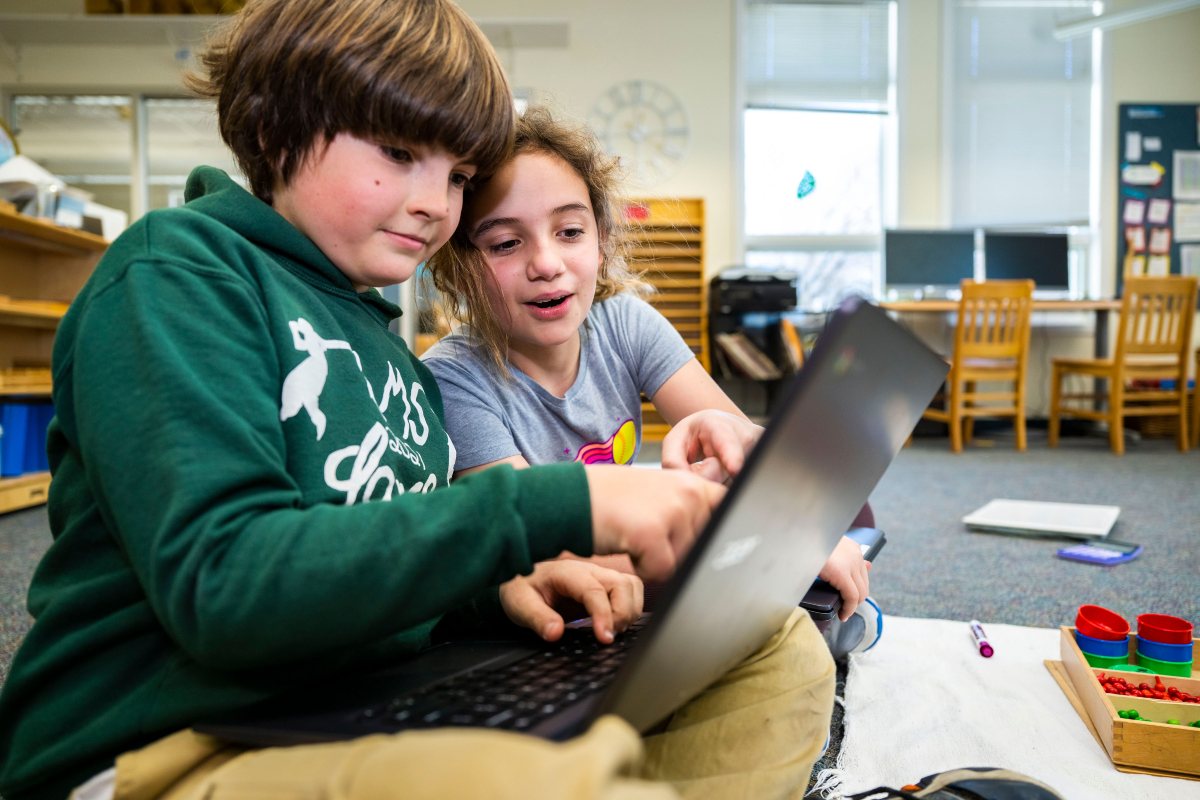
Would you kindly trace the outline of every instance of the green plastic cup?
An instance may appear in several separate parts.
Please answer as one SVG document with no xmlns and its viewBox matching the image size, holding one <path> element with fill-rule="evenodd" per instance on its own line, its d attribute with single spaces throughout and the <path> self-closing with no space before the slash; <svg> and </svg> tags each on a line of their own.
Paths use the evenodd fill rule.
<svg viewBox="0 0 1200 800">
<path fill-rule="evenodd" d="M 1128 663 L 1127 656 L 1111 656 L 1113 657 L 1095 655 L 1081 650 L 1086 661 L 1094 668 L 1111 668 Z"/>
<path fill-rule="evenodd" d="M 1193 662 L 1169 662 L 1152 658 L 1139 653 L 1137 657 L 1137 663 L 1159 674 L 1191 678 Z"/>
</svg>

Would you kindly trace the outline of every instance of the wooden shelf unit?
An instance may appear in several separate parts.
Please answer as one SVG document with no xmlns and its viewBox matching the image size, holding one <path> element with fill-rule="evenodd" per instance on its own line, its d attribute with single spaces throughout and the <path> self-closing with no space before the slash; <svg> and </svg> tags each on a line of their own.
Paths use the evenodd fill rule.
<svg viewBox="0 0 1200 800">
<path fill-rule="evenodd" d="M 633 200 L 626 206 L 626 215 L 630 244 L 627 256 L 631 268 L 656 289 L 649 300 L 678 330 L 706 370 L 710 369 L 708 326 L 708 291 L 705 266 L 704 200 L 696 198 L 645 198 Z M 649 402 L 643 404 L 643 440 L 659 442 L 670 428 Z"/>
<path fill-rule="evenodd" d="M 35 472 L 7 478 L 0 478 L 0 514 L 44 504 L 47 500 L 51 476 L 49 472 Z"/>
<path fill-rule="evenodd" d="M 50 396 L 49 372 L 55 331 L 70 302 L 91 273 L 109 243 L 101 237 L 85 232 L 64 228 L 42 220 L 18 214 L 0 204 L 0 396 Z M 50 473 L 38 472 L 0 479 L 0 513 L 45 503 Z"/>
</svg>

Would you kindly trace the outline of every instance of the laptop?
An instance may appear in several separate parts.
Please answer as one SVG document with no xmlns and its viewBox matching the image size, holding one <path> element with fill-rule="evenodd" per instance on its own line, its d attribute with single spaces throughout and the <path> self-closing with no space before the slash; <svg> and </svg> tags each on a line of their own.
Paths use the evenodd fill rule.
<svg viewBox="0 0 1200 800">
<path fill-rule="evenodd" d="M 552 739 L 565 739 L 586 729 L 596 717 L 613 712 L 642 732 L 652 728 L 764 644 L 785 622 L 897 453 L 946 375 L 946 363 L 876 306 L 854 297 L 835 309 L 805 366 L 794 378 L 739 475 L 637 631 L 623 633 L 612 646 L 598 645 L 590 630 L 571 630 L 565 644 L 553 645 L 528 634 L 499 641 L 454 641 L 436 645 L 384 673 L 347 679 L 353 687 L 313 688 L 234 719 L 210 720 L 195 729 L 242 744 L 272 745 L 336 740 L 383 732 L 459 724 L 517 730 Z M 578 673 L 591 676 L 584 685 L 571 679 Z M 534 682 L 531 694 L 515 684 Z M 565 666 L 551 667 L 552 659 L 565 659 Z"/>
<path fill-rule="evenodd" d="M 1049 538 L 1059 537 L 1089 540 L 1101 539 L 1108 536 L 1117 520 L 1120 510 L 1119 506 L 1006 499 L 995 499 L 963 517 L 963 522 L 970 530 Z"/>
</svg>

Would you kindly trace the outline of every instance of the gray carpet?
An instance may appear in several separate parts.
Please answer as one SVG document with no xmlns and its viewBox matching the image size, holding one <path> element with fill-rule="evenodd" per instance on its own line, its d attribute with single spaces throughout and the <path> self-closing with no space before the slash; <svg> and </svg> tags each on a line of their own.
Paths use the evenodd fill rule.
<svg viewBox="0 0 1200 800">
<path fill-rule="evenodd" d="M 1140 612 L 1171 613 L 1200 623 L 1200 452 L 1178 453 L 1172 440 L 1152 439 L 1130 442 L 1125 456 L 1112 455 L 1104 438 L 1070 437 L 1056 450 L 1045 448 L 1044 433 L 1032 431 L 1027 453 L 1017 453 L 1005 439 L 988 448 L 973 448 L 959 456 L 950 455 L 944 439 L 918 439 L 900 454 L 870 498 L 879 525 L 890 539 L 872 576 L 872 592 L 887 613 L 912 617 L 981 620 L 1046 628 L 1072 624 L 1080 603 L 1102 604 L 1133 621 Z M 1054 555 L 1065 542 L 965 531 L 960 517 L 995 498 L 1118 505 L 1122 512 L 1110 537 L 1142 544 L 1146 550 L 1136 561 L 1110 567 L 1067 561 Z"/>
<path fill-rule="evenodd" d="M 0 686 L 6 676 L 13 654 L 32 621 L 26 610 L 26 593 L 34 568 L 51 541 L 45 506 L 0 516 Z"/>
<path fill-rule="evenodd" d="M 955 619 L 1049 627 L 1072 624 L 1078 604 L 1091 603 L 1107 606 L 1133 621 L 1137 614 L 1151 611 L 1180 615 L 1200 625 L 1200 451 L 1178 454 L 1171 439 L 1131 440 L 1125 457 L 1112 456 L 1103 437 L 1067 437 L 1056 451 L 1045 447 L 1044 433 L 1033 430 L 1026 454 L 1014 452 L 1009 434 L 1001 432 L 958 455 L 950 454 L 945 437 L 919 438 L 900 453 L 870 498 L 880 527 L 889 539 L 871 576 L 872 592 L 886 615 Z M 1123 510 L 1112 537 L 1144 544 L 1142 557 L 1124 565 L 1101 567 L 1059 559 L 1054 555 L 1063 542 L 967 532 L 960 523 L 961 516 L 997 497 L 1119 505 Z M 44 507 L 0 516 L 0 684 L 6 674 L 11 656 L 30 623 L 23 597 L 35 564 L 50 540 Z M 840 710 L 836 708 L 830 749 L 817 768 L 834 765 L 842 733 Z M 656 447 L 647 446 L 641 458 L 657 459 Z"/>
</svg>

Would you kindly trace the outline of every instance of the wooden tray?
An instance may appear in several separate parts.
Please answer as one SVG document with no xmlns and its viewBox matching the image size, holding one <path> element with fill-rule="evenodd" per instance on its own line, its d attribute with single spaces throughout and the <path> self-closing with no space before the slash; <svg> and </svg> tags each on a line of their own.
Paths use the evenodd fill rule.
<svg viewBox="0 0 1200 800">
<path fill-rule="evenodd" d="M 1200 704 L 1172 702 L 1105 694 L 1096 675 L 1115 671 L 1091 667 L 1075 642 L 1073 627 L 1061 627 L 1060 643 L 1061 662 L 1047 661 L 1046 665 L 1076 710 L 1105 750 L 1118 770 L 1200 780 L 1200 729 L 1187 724 L 1200 718 Z M 1200 695 L 1200 676 L 1194 670 L 1191 677 L 1159 676 L 1165 686 L 1175 686 L 1194 695 Z M 1117 713 L 1117 709 L 1137 708 L 1140 713 L 1153 719 L 1179 719 L 1179 725 L 1120 718 Z M 1153 675 L 1116 672 L 1132 683 L 1154 683 Z M 1131 633 L 1130 654 L 1134 647 Z"/>
</svg>

